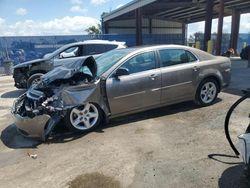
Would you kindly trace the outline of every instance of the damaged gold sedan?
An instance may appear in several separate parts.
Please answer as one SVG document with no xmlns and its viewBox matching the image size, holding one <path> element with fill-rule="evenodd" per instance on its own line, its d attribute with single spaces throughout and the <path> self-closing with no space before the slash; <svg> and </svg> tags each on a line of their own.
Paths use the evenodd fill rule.
<svg viewBox="0 0 250 188">
<path fill-rule="evenodd" d="M 19 131 L 25 136 L 42 138 L 43 140 L 47 139 L 56 124 L 63 118 L 65 118 L 66 124 L 71 131 L 84 131 L 93 128 L 99 124 L 101 116 L 100 107 L 96 105 L 102 103 L 100 96 L 92 95 L 95 92 L 100 92 L 97 86 L 99 85 L 101 81 L 96 79 L 97 66 L 94 59 L 91 55 L 83 60 L 79 60 L 57 68 L 51 71 L 43 76 L 41 82 L 31 88 L 14 102 L 12 110 L 12 114 L 14 118 L 14 121 Z M 86 103 L 82 101 L 92 101 Z"/>
<path fill-rule="evenodd" d="M 55 126 L 63 119 L 69 129 L 73 131 L 82 132 L 90 131 L 99 125 L 103 120 L 107 121 L 111 118 L 172 104 L 190 100 L 194 100 L 198 104 L 204 106 L 212 104 L 216 99 L 219 92 L 230 83 L 230 68 L 231 64 L 229 59 L 224 57 L 217 57 L 197 49 L 178 45 L 160 45 L 156 46 L 131 48 L 113 50 L 104 54 L 96 59 L 90 56 L 82 60 L 71 62 L 64 66 L 58 67 L 44 75 L 39 83 L 31 88 L 14 102 L 12 112 L 16 126 L 24 136 L 38 137 L 46 140 L 50 135 Z"/>
</svg>

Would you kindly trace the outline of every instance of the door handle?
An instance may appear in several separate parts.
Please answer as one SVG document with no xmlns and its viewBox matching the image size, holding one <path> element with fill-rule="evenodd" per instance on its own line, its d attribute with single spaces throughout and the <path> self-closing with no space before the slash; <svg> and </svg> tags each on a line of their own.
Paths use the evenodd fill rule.
<svg viewBox="0 0 250 188">
<path fill-rule="evenodd" d="M 196 73 L 197 70 L 198 72 L 200 68 L 196 66 L 194 66 L 193 69 Z"/>
<path fill-rule="evenodd" d="M 156 80 L 154 79 L 158 76 L 155 74 L 153 74 L 149 76 L 151 79 L 152 80 Z"/>
</svg>

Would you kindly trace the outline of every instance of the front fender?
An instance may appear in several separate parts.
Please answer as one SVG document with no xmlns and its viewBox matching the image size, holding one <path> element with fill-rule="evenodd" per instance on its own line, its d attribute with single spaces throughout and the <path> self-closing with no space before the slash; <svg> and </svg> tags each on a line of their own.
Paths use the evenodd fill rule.
<svg viewBox="0 0 250 188">
<path fill-rule="evenodd" d="M 53 63 L 51 61 L 47 60 L 47 61 L 36 62 L 36 63 L 30 65 L 29 72 L 29 76 L 30 76 L 36 73 L 42 73 L 44 74 L 53 69 Z"/>
<path fill-rule="evenodd" d="M 102 109 L 106 116 L 109 116 L 110 112 L 108 105 L 108 101 L 105 98 L 105 94 L 101 91 L 100 80 L 96 81 L 98 82 L 85 86 L 80 86 L 82 85 L 70 87 L 68 88 L 63 88 L 65 89 L 61 90 L 60 97 L 61 98 L 63 102 L 64 108 L 72 108 L 72 107 L 84 104 L 85 102 L 89 102 L 93 103 L 98 104 L 101 109 Z"/>
</svg>

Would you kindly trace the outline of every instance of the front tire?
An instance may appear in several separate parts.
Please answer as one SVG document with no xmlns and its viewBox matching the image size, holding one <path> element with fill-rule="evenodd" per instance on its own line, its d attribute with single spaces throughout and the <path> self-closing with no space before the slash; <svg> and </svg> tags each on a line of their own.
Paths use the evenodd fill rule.
<svg viewBox="0 0 250 188">
<path fill-rule="evenodd" d="M 68 111 L 65 117 L 66 125 L 71 131 L 80 133 L 87 132 L 94 129 L 95 128 L 100 124 L 102 115 L 100 110 L 98 106 L 96 104 L 90 103 L 86 103 L 83 105 L 75 107 Z"/>
<path fill-rule="evenodd" d="M 212 104 L 213 104 L 217 97 L 219 91 L 219 87 L 217 81 L 213 79 L 206 79 L 202 81 L 199 86 L 196 93 L 196 103 L 202 106 L 208 106 Z"/>
<path fill-rule="evenodd" d="M 33 85 L 37 84 L 41 79 L 41 76 L 45 75 L 41 73 L 35 73 L 37 74 L 32 74 L 34 75 L 30 76 L 27 82 L 27 88 L 29 88 Z"/>
</svg>

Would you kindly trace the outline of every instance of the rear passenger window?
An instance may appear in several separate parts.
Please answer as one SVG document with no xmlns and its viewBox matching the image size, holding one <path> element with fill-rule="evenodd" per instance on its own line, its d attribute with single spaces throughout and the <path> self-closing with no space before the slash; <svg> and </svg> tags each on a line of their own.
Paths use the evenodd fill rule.
<svg viewBox="0 0 250 188">
<path fill-rule="evenodd" d="M 101 54 L 114 49 L 117 48 L 117 45 L 113 44 L 86 44 L 85 46 L 84 44 L 83 50 L 83 54 L 86 55 L 94 55 Z"/>
<path fill-rule="evenodd" d="M 161 61 L 162 67 L 165 67 L 175 65 L 191 62 L 197 61 L 196 57 L 191 53 L 188 51 L 180 49 L 165 49 L 163 50 L 159 50 L 160 57 Z"/>
<path fill-rule="evenodd" d="M 106 52 L 105 45 L 101 44 L 86 44 L 85 46 L 84 44 L 83 53 L 85 55 L 93 55 L 100 54 Z"/>
<path fill-rule="evenodd" d="M 105 50 L 108 51 L 112 50 L 118 47 L 118 45 L 110 44 L 106 44 L 105 46 Z"/>
</svg>

